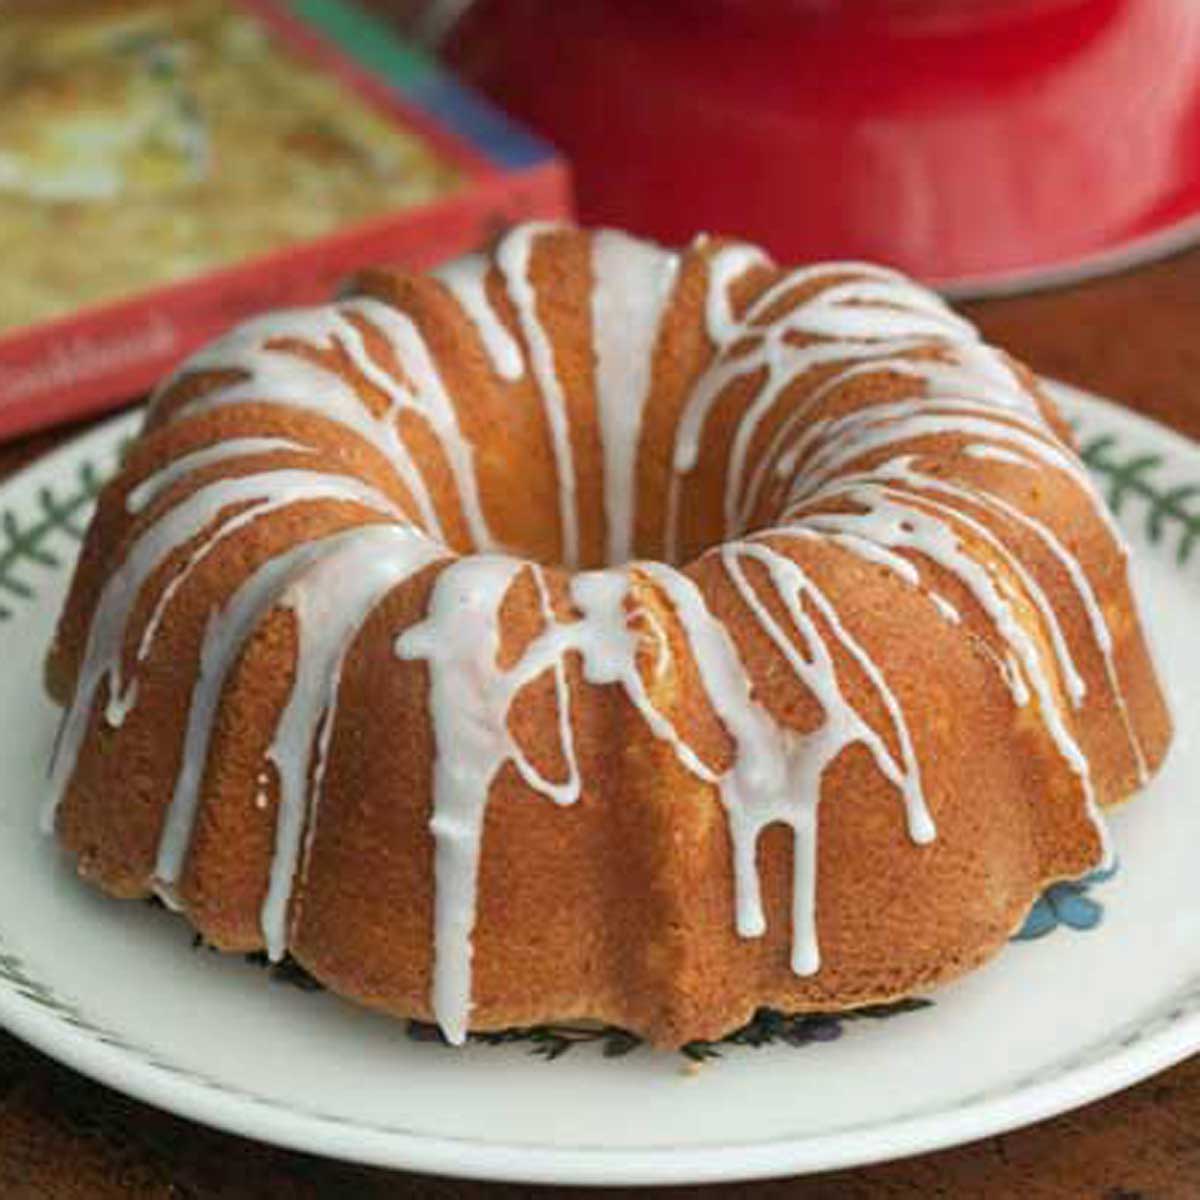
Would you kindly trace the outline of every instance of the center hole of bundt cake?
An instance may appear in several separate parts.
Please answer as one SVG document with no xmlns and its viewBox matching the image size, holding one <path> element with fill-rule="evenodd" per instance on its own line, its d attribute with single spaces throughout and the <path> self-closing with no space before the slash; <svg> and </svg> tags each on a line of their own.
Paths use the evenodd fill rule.
<svg viewBox="0 0 1200 1200">
<path fill-rule="evenodd" d="M 674 473 L 663 462 L 641 488 L 620 485 L 603 470 L 576 471 L 573 489 L 562 488 L 557 474 L 535 461 L 527 463 L 515 454 L 496 462 L 495 485 L 485 492 L 487 500 L 485 537 L 461 523 L 457 529 L 447 529 L 447 540 L 456 551 L 495 552 L 529 559 L 543 566 L 571 571 L 617 568 L 634 561 L 653 561 L 680 568 L 711 549 L 761 526 L 776 524 L 784 505 L 774 489 L 763 488 L 765 504 L 752 505 L 748 511 L 731 517 L 722 472 L 700 469 Z"/>
<path fill-rule="evenodd" d="M 720 514 L 700 514 L 694 504 L 689 519 L 682 520 L 675 538 L 667 531 L 642 528 L 625 537 L 613 537 L 603 519 L 604 509 L 593 510 L 591 521 L 585 514 L 580 522 L 578 539 L 572 553 L 563 534 L 556 510 L 543 510 L 512 538 L 499 537 L 490 545 L 467 545 L 461 548 L 469 551 L 502 553 L 529 559 L 545 567 L 576 571 L 620 567 L 634 561 L 652 561 L 679 567 L 692 561 L 709 549 L 742 534 L 741 529 L 727 530 Z M 710 519 L 698 520 L 699 515 Z"/>
</svg>

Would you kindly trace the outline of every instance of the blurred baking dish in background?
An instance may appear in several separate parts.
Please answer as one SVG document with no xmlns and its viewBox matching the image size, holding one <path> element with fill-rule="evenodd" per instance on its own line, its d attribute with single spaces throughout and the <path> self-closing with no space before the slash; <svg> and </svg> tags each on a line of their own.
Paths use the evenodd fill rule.
<svg viewBox="0 0 1200 1200">
<path fill-rule="evenodd" d="M 462 183 L 461 173 L 420 136 L 388 119 L 330 76 L 281 45 L 255 16 L 220 0 L 125 0 L 120 2 L 23 5 L 0 21 L 0 259 L 0 328 L 26 324 L 325 234 L 339 226 L 445 195 Z"/>
</svg>

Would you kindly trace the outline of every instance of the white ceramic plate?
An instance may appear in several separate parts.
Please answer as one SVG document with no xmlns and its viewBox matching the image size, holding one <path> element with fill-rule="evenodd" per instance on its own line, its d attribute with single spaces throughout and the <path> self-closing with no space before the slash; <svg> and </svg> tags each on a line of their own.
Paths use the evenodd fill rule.
<svg viewBox="0 0 1200 1200">
<path fill-rule="evenodd" d="M 549 1063 L 521 1044 L 450 1049 L 407 1039 L 403 1027 L 333 999 L 272 984 L 258 967 L 193 950 L 182 922 L 144 905 L 109 902 L 83 887 L 35 828 L 56 714 L 39 687 L 41 662 L 96 481 L 113 469 L 118 444 L 137 419 L 124 417 L 78 440 L 0 489 L 0 1023 L 41 1050 L 118 1089 L 208 1124 L 312 1152 L 410 1169 L 489 1178 L 584 1183 L 675 1182 L 738 1179 L 846 1166 L 942 1147 L 1032 1122 L 1126 1086 L 1200 1049 L 1200 802 L 1200 646 L 1195 633 L 1200 577 L 1200 447 L 1104 401 L 1059 389 L 1091 462 L 1133 542 L 1147 617 L 1173 700 L 1179 733 L 1170 761 L 1147 795 L 1112 821 L 1123 869 L 1113 881 L 1090 889 L 1107 914 L 1089 933 L 1065 926 L 1010 948 L 991 966 L 938 993 L 933 1007 L 885 1021 L 848 1022 L 840 1039 L 801 1046 L 729 1047 L 716 1062 L 688 1075 L 678 1057 L 641 1048 L 615 1059 L 586 1044 Z M 1044 924 L 1088 925 L 1098 913 L 1087 895 L 1064 893 L 1040 909 Z"/>
</svg>

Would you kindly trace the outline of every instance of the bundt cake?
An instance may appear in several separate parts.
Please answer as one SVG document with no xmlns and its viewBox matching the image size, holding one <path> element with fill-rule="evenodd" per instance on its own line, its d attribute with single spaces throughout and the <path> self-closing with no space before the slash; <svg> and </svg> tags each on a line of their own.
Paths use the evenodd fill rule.
<svg viewBox="0 0 1200 1200">
<path fill-rule="evenodd" d="M 847 1008 L 919 992 L 979 964 L 1006 942 L 1046 884 L 1088 872 L 1107 852 L 1101 809 L 1129 797 L 1163 759 L 1171 728 L 1129 587 L 1127 550 L 1071 447 L 1069 432 L 1035 379 L 931 294 L 890 270 L 849 262 L 783 270 L 749 244 L 702 237 L 679 254 L 616 232 L 534 224 L 428 276 L 372 271 L 336 304 L 260 317 L 195 356 L 155 394 L 143 432 L 99 500 L 48 661 L 48 689 L 64 707 L 47 820 L 85 878 L 120 898 L 158 894 L 219 949 L 287 954 L 333 991 L 390 1014 L 437 1022 L 454 1043 L 469 1031 L 587 1017 L 631 1029 L 664 1046 L 720 1036 L 765 1006 L 796 1012 Z"/>
</svg>

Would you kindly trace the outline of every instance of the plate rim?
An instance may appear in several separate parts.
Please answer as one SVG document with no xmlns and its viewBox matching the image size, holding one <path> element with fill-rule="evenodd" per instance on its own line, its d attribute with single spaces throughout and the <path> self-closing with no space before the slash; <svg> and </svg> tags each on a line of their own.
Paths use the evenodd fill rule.
<svg viewBox="0 0 1200 1200">
<path fill-rule="evenodd" d="M 171 1113 L 223 1131 L 296 1150 L 371 1165 L 463 1178 L 530 1183 L 637 1185 L 731 1182 L 860 1166 L 946 1148 L 1042 1121 L 1121 1090 L 1177 1063 L 1200 1049 L 1200 977 L 1167 994 L 1146 1013 L 1056 1064 L 1053 1077 L 1016 1079 L 976 1096 L 959 1097 L 926 1111 L 828 1132 L 706 1145 L 558 1146 L 404 1131 L 291 1107 L 162 1060 L 90 1023 L 55 1014 L 25 995 L 17 984 L 0 977 L 0 1027 L 53 1059 L 115 1090 Z M 1084 389 L 1044 379 L 1052 395 L 1074 408 L 1085 407 L 1200 466 L 1200 444 L 1158 421 Z M 59 472 L 91 446 L 108 453 L 123 430 L 136 427 L 140 412 L 126 411 L 79 435 L 0 482 L 0 500 Z"/>
</svg>

